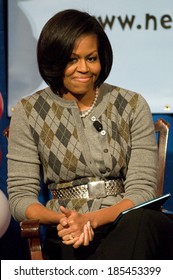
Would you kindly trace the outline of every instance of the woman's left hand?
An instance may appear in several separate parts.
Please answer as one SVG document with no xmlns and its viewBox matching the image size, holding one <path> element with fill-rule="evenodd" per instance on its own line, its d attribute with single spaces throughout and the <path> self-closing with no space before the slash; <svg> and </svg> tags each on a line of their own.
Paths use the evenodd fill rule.
<svg viewBox="0 0 173 280">
<path fill-rule="evenodd" d="M 70 210 L 61 206 L 60 208 L 61 212 L 66 216 L 61 219 L 60 219 L 58 227 L 57 225 L 58 234 L 61 238 L 62 236 L 63 243 L 67 245 L 73 245 L 74 248 L 77 248 L 82 245 L 86 246 L 90 244 L 88 243 L 93 240 L 94 234 L 94 232 L 91 226 L 89 221 L 87 220 L 85 215 L 81 214 L 74 210 Z"/>
<path fill-rule="evenodd" d="M 62 237 L 63 241 L 64 239 L 68 239 L 68 236 L 73 233 L 73 238 L 75 237 L 79 237 L 83 231 L 83 228 L 86 223 L 87 225 L 87 220 L 86 220 L 84 215 L 79 213 L 78 212 L 74 210 L 70 210 L 62 206 L 60 206 L 60 209 L 61 211 L 64 215 L 64 217 L 59 220 L 59 223 L 57 227 L 59 237 Z"/>
</svg>

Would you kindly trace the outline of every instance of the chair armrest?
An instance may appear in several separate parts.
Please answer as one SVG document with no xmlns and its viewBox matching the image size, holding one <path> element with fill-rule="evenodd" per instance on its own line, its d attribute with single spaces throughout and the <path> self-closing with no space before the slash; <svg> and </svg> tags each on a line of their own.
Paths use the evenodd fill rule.
<svg viewBox="0 0 173 280">
<path fill-rule="evenodd" d="M 28 240 L 28 244 L 30 253 L 30 258 L 33 260 L 43 260 L 42 250 L 40 236 L 40 225 L 39 220 L 25 220 L 20 223 L 21 231 L 21 236 L 22 238 L 26 238 Z"/>
</svg>

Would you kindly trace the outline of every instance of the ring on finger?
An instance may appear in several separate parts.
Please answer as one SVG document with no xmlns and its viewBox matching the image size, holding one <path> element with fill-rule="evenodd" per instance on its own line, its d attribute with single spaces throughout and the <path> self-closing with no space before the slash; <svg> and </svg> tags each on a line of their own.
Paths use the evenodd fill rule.
<svg viewBox="0 0 173 280">
<path fill-rule="evenodd" d="M 70 232 L 69 236 L 69 240 L 72 240 L 73 238 L 72 234 Z"/>
</svg>

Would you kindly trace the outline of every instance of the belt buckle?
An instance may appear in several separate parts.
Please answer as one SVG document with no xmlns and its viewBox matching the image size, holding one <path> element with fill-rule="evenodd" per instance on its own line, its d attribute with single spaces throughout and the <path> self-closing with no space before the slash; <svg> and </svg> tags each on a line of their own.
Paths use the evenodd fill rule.
<svg viewBox="0 0 173 280">
<path fill-rule="evenodd" d="M 106 197 L 107 193 L 106 195 L 105 181 L 101 180 L 100 181 L 96 181 L 90 182 L 88 184 L 88 188 L 89 198 L 101 198 Z"/>
</svg>

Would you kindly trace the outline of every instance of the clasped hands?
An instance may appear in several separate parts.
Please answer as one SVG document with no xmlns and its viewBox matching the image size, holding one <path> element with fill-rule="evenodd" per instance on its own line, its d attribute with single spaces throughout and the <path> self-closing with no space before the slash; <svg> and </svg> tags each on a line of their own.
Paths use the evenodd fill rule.
<svg viewBox="0 0 173 280">
<path fill-rule="evenodd" d="M 93 240 L 94 236 L 94 232 L 91 226 L 90 221 L 88 221 L 86 216 L 85 214 L 81 214 L 74 210 L 70 210 L 60 205 L 60 209 L 63 214 L 64 214 L 62 218 L 61 218 L 57 227 L 58 235 L 58 236 L 62 238 L 62 242 L 67 245 L 71 245 L 75 248 L 77 248 L 81 246 L 81 245 L 88 246 L 91 241 Z"/>
</svg>

